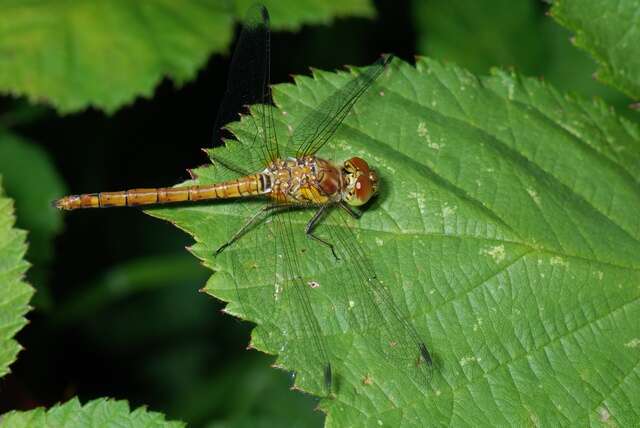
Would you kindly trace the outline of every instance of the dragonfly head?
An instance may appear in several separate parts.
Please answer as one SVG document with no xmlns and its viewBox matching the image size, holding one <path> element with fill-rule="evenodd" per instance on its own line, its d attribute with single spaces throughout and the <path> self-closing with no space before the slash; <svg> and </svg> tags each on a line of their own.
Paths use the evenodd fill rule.
<svg viewBox="0 0 640 428">
<path fill-rule="evenodd" d="M 354 157 L 346 161 L 345 160 L 342 170 L 345 187 L 343 194 L 343 198 L 350 206 L 360 206 L 366 203 L 377 193 L 378 187 L 378 176 L 374 170 L 370 169 L 366 161 L 358 157 Z"/>
</svg>

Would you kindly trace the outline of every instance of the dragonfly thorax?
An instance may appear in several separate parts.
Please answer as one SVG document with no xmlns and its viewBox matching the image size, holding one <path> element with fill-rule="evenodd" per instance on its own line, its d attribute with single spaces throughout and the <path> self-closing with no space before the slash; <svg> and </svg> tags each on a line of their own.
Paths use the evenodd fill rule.
<svg viewBox="0 0 640 428">
<path fill-rule="evenodd" d="M 342 175 L 340 169 L 328 161 L 314 156 L 307 156 L 299 158 L 276 159 L 262 172 L 266 184 L 263 192 L 276 201 L 284 203 L 320 205 L 335 202 L 339 202 L 342 197 Z"/>
<path fill-rule="evenodd" d="M 365 204 L 376 194 L 378 185 L 378 177 L 375 171 L 369 168 L 367 162 L 360 158 L 354 157 L 344 162 L 343 166 L 339 168 L 329 161 L 313 156 L 306 156 L 299 158 L 275 159 L 262 173 L 264 186 L 262 193 L 281 203 L 306 204 L 318 205 L 343 201 L 353 206 L 360 206 Z"/>
</svg>

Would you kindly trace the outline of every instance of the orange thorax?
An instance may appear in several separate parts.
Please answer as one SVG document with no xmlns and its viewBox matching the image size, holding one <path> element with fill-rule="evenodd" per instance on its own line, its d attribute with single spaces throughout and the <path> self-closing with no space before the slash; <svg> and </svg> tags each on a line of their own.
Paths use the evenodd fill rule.
<svg viewBox="0 0 640 428">
<path fill-rule="evenodd" d="M 285 202 L 299 204 L 324 204 L 330 202 L 336 202 L 341 199 L 342 179 L 340 170 L 328 161 L 312 156 L 307 156 L 303 158 L 289 158 L 285 160 L 274 160 L 263 173 L 267 178 L 267 182 L 271 184 L 265 189 L 271 198 L 279 202 Z"/>
</svg>

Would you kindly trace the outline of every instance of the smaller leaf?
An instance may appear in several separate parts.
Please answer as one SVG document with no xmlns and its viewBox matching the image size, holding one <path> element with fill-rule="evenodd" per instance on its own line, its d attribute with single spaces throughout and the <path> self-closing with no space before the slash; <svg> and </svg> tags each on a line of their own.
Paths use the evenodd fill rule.
<svg viewBox="0 0 640 428">
<path fill-rule="evenodd" d="M 552 16 L 561 24 L 575 33 L 574 44 L 590 53 L 599 65 L 596 77 L 601 81 L 611 85 L 634 99 L 640 99 L 640 15 L 638 11 L 640 7 L 640 1 L 634 0 L 609 1 L 605 0 L 558 0 L 553 3 L 551 11 Z"/>
<path fill-rule="evenodd" d="M 108 427 L 129 428 L 142 427 L 146 428 L 165 427 L 176 428 L 185 426 L 183 422 L 167 421 L 162 414 L 148 411 L 142 407 L 131 411 L 127 401 L 118 401 L 102 398 L 92 401 L 82 406 L 78 399 L 74 398 L 66 403 L 57 405 L 49 409 L 39 408 L 28 411 L 13 411 L 0 416 L 0 428 L 26 428 L 49 427 L 63 428 L 98 427 Z"/>
<path fill-rule="evenodd" d="M 597 65 L 587 52 L 575 48 L 571 41 L 571 33 L 551 19 L 547 19 L 541 26 L 540 30 L 542 38 L 546 41 L 545 46 L 545 57 L 539 73 L 545 81 L 566 92 L 581 94 L 586 97 L 598 97 L 615 107 L 621 114 L 632 113 L 627 109 L 628 97 L 610 86 L 603 84 L 592 77 Z"/>
<path fill-rule="evenodd" d="M 352 16 L 357 17 L 370 18 L 375 15 L 375 10 L 370 0 L 325 0 L 320 2 L 316 0 L 299 0 L 295 1 L 269 0 L 265 0 L 261 2 L 268 9 L 272 19 L 272 28 L 279 30 L 298 31 L 304 24 L 329 24 L 336 18 Z M 238 0 L 236 10 L 239 10 L 240 16 L 256 1 L 252 0 Z"/>
<path fill-rule="evenodd" d="M 12 338 L 27 322 L 24 316 L 29 309 L 28 304 L 33 294 L 33 289 L 23 281 L 24 275 L 29 265 L 23 258 L 27 248 L 25 241 L 26 232 L 14 228 L 15 219 L 12 200 L 4 196 L 2 188 L 2 178 L 0 175 L 0 378 L 8 373 L 10 364 L 16 359 L 16 355 L 21 349 L 20 345 Z"/>
<path fill-rule="evenodd" d="M 0 0 L 0 92 L 27 96 L 32 102 L 46 102 L 65 114 L 93 106 L 111 113 L 140 96 L 151 96 L 156 85 L 166 76 L 179 84 L 192 79 L 211 54 L 224 52 L 232 41 L 234 21 L 243 15 L 250 2 L 242 1 L 232 9 L 232 2 L 186 0 L 178 2 L 167 0 L 148 2 L 130 2 L 119 0 L 100 0 L 88 2 L 72 2 L 62 5 L 57 1 L 26 2 L 11 0 Z M 305 23 L 328 23 L 333 17 L 349 15 L 370 16 L 374 13 L 368 0 L 334 0 L 327 2 L 307 0 L 298 2 L 273 2 L 273 28 L 295 30 Z"/>
<path fill-rule="evenodd" d="M 481 3 L 471 3 L 465 0 L 429 0 L 413 4 L 414 20 L 418 36 L 418 49 L 419 53 L 455 63 L 476 73 L 486 73 L 493 67 L 510 67 L 525 75 L 539 76 L 559 89 L 591 97 L 597 96 L 625 112 L 628 101 L 627 97 L 609 86 L 604 85 L 591 77 L 597 65 L 586 52 L 576 49 L 570 42 L 571 33 L 551 19 L 543 15 L 542 10 L 531 1 L 495 1 L 490 8 Z"/>
<path fill-rule="evenodd" d="M 545 58 L 544 43 L 541 44 L 539 27 L 541 19 L 533 1 L 497 0 L 488 5 L 484 2 L 471 2 L 463 0 L 428 0 L 413 2 L 413 15 L 418 35 L 418 53 L 453 62 L 476 73 L 485 73 L 493 66 L 514 67 L 526 74 L 532 74 L 540 69 L 540 64 Z"/>
<path fill-rule="evenodd" d="M 170 1 L 148 2 L 125 2 L 114 0 L 69 3 L 62 7 L 58 1 L 22 2 L 1 0 L 0 7 L 3 12 L 0 18 L 0 69 L 4 70 L 0 77 L 0 91 L 27 96 L 33 101 L 46 101 L 62 112 L 73 112 L 92 105 L 110 112 L 133 100 L 136 95 L 150 96 L 156 84 L 167 74 L 180 83 L 192 77 L 211 52 L 224 50 L 231 38 L 232 16 L 218 5 L 186 0 L 178 4 Z"/>
<path fill-rule="evenodd" d="M 15 200 L 16 209 L 19 227 L 29 231 L 29 248 L 27 257 L 34 266 L 29 272 L 28 278 L 38 291 L 33 302 L 39 308 L 50 307 L 50 299 L 46 285 L 48 264 L 53 254 L 52 240 L 62 227 L 61 213 L 50 206 L 50 202 L 59 195 L 66 193 L 64 185 L 50 158 L 43 149 L 14 134 L 3 131 L 0 127 L 0 170 L 6 192 Z"/>
</svg>

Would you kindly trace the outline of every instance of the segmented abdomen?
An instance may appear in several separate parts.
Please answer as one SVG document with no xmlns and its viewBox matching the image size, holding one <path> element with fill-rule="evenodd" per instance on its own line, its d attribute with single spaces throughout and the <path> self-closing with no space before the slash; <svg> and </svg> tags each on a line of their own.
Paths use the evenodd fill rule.
<svg viewBox="0 0 640 428">
<path fill-rule="evenodd" d="M 256 174 L 233 180 L 208 185 L 168 188 L 133 189 L 122 191 L 85 194 L 66 196 L 54 202 L 54 206 L 60 209 L 67 210 L 90 208 L 136 206 L 175 203 L 193 201 L 234 198 L 259 195 L 263 193 L 265 179 L 263 174 Z"/>
</svg>

